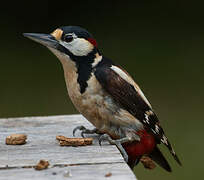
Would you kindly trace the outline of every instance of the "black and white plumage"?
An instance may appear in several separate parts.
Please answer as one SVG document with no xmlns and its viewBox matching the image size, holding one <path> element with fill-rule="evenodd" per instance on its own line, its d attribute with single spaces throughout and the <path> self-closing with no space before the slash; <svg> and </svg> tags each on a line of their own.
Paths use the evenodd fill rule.
<svg viewBox="0 0 204 180">
<path fill-rule="evenodd" d="M 116 102 L 134 116 L 143 124 L 145 128 L 153 133 L 159 143 L 162 143 L 166 145 L 175 159 L 179 164 L 181 164 L 166 136 L 165 135 L 163 130 L 156 115 L 153 111 L 151 106 L 144 95 L 140 89 L 128 74 L 123 70 L 119 67 L 115 65 L 109 60 L 105 58 L 103 58 L 101 62 L 97 65 L 95 72 L 95 75 L 97 79 L 105 90 L 111 95 Z"/>
<path fill-rule="evenodd" d="M 79 112 L 83 114 L 100 132 L 109 134 L 113 139 L 122 139 L 127 138 L 131 144 L 131 142 L 140 141 L 140 137 L 137 133 L 143 129 L 154 136 L 157 143 L 162 143 L 166 145 L 177 162 L 181 164 L 172 147 L 164 133 L 159 121 L 150 104 L 139 87 L 125 70 L 115 64 L 109 59 L 101 55 L 98 49 L 96 41 L 89 32 L 82 28 L 74 26 L 66 26 L 56 29 L 51 35 L 37 34 L 23 34 L 26 36 L 48 47 L 59 59 L 63 66 L 68 93 L 73 103 Z M 170 167 L 158 148 L 154 148 L 151 154 L 150 152 L 150 157 L 167 170 L 170 171 Z"/>
</svg>

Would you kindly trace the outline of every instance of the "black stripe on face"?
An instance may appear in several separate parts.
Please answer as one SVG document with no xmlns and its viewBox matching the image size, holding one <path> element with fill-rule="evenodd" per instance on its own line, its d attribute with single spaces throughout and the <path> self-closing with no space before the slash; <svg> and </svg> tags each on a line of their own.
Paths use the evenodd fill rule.
<svg viewBox="0 0 204 180">
<path fill-rule="evenodd" d="M 67 49 L 63 46 L 59 44 L 57 48 L 59 51 L 63 53 L 68 55 L 72 61 L 74 61 L 76 64 L 77 71 L 78 75 L 77 82 L 79 83 L 80 89 L 80 93 L 83 94 L 85 92 L 88 85 L 87 81 L 88 81 L 91 76 L 92 70 L 93 72 L 92 63 L 93 63 L 95 58 L 96 58 L 96 53 L 99 51 L 95 48 L 86 56 L 76 56 L 73 54 Z"/>
</svg>

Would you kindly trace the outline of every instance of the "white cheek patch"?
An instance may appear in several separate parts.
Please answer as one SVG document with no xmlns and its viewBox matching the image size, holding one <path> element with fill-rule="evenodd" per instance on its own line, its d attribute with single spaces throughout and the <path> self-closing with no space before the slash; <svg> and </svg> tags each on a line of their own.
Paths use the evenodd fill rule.
<svg viewBox="0 0 204 180">
<path fill-rule="evenodd" d="M 85 56 L 89 54 L 93 49 L 94 47 L 90 42 L 82 38 L 75 38 L 72 42 L 68 43 L 64 42 L 65 41 L 60 41 L 61 46 L 62 45 L 66 48 L 73 54 L 76 56 Z"/>
</svg>

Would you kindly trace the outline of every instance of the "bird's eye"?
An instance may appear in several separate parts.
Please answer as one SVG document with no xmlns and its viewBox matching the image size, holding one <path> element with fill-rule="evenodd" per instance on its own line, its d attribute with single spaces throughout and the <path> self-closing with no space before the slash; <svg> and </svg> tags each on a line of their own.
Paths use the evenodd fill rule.
<svg viewBox="0 0 204 180">
<path fill-rule="evenodd" d="M 67 35 L 64 37 L 64 41 L 66 41 L 68 43 L 72 41 L 73 40 L 73 36 L 71 35 Z"/>
</svg>

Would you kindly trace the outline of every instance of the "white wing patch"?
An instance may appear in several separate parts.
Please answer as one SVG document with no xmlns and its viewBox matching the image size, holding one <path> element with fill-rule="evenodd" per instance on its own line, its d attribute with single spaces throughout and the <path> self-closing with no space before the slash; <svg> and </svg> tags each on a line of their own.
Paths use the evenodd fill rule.
<svg viewBox="0 0 204 180">
<path fill-rule="evenodd" d="M 147 114 L 145 114 L 145 120 L 144 118 L 143 122 L 149 124 L 149 119 Z"/>
<path fill-rule="evenodd" d="M 159 133 L 159 129 L 160 129 L 158 125 L 155 125 L 155 130 L 158 134 Z"/>
<path fill-rule="evenodd" d="M 139 87 L 130 76 L 126 74 L 123 70 L 116 66 L 112 65 L 111 68 L 114 72 L 115 72 L 122 78 L 134 87 L 135 89 L 140 95 L 143 99 L 149 106 L 151 109 L 151 106 L 149 102 L 148 101 Z"/>
<path fill-rule="evenodd" d="M 149 125 L 151 129 L 151 131 L 155 134 L 159 134 L 160 132 L 160 127 L 156 124 L 152 124 L 152 123 L 151 121 L 150 123 L 151 119 L 149 119 L 149 115 L 150 116 L 155 114 L 151 111 L 153 110 L 148 110 L 150 111 L 146 111 L 145 114 L 145 120 L 144 118 L 143 122 Z"/>
<path fill-rule="evenodd" d="M 167 145 L 168 145 L 168 143 L 167 138 L 164 134 L 162 138 L 161 137 L 161 142 Z"/>
</svg>

